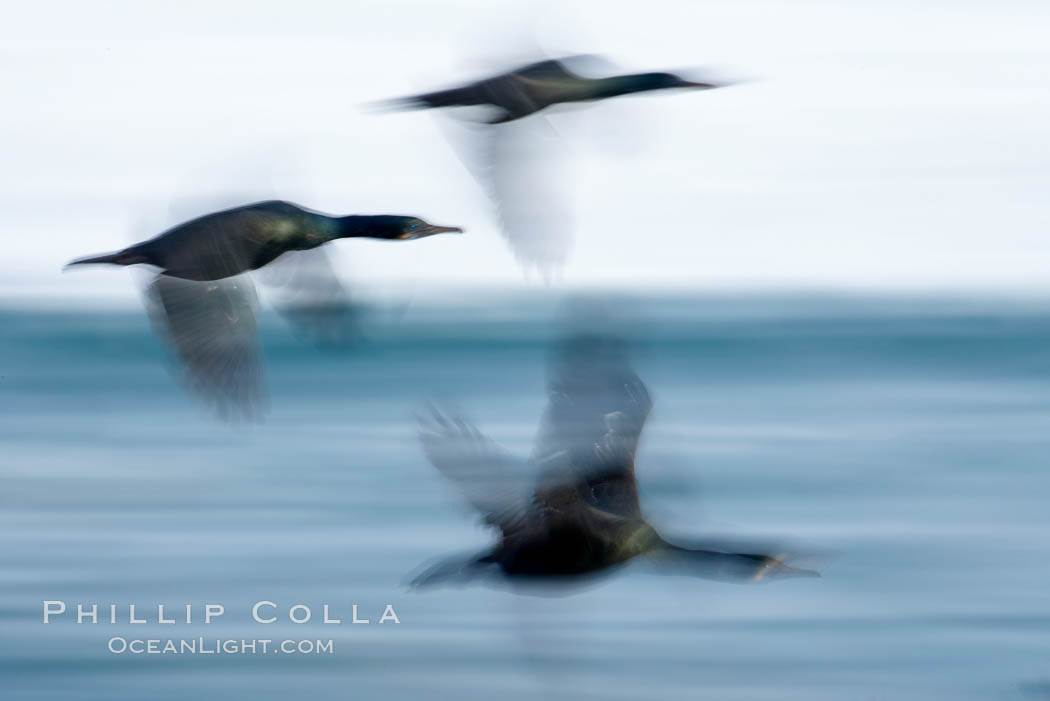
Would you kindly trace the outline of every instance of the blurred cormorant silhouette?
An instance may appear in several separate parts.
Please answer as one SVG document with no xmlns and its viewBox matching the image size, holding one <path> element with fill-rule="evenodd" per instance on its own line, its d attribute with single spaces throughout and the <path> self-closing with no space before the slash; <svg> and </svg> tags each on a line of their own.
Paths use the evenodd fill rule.
<svg viewBox="0 0 1050 701">
<path fill-rule="evenodd" d="M 676 88 L 709 89 L 720 87 L 717 83 L 691 81 L 669 72 L 652 72 L 597 78 L 584 77 L 572 71 L 566 64 L 580 56 L 540 61 L 460 87 L 394 99 L 385 104 L 393 109 L 418 109 L 471 106 L 490 106 L 498 111 L 486 121 L 490 124 L 499 124 L 523 118 L 557 104 L 593 101 L 629 94 Z"/>
<path fill-rule="evenodd" d="M 687 547 L 666 541 L 644 518 L 640 509 L 635 472 L 635 457 L 641 432 L 652 405 L 646 386 L 628 365 L 625 343 L 609 336 L 577 335 L 559 344 L 549 376 L 549 399 L 533 456 L 526 462 L 504 452 L 465 420 L 448 416 L 434 409 L 432 418 L 422 419 L 421 438 L 425 453 L 436 468 L 455 483 L 486 522 L 500 532 L 495 546 L 480 553 L 439 562 L 412 579 L 413 587 L 448 582 L 462 583 L 481 576 L 500 574 L 514 581 L 568 582 L 572 576 L 597 574 L 645 554 L 662 570 L 728 581 L 750 581 L 793 576 L 820 576 L 816 571 L 788 566 L 784 556 L 707 547 Z"/>
<path fill-rule="evenodd" d="M 605 62 L 591 55 L 543 60 L 460 87 L 390 100 L 379 105 L 393 110 L 443 108 L 481 109 L 485 113 L 481 120 L 466 119 L 458 126 L 446 125 L 443 129 L 459 156 L 490 199 L 501 230 L 516 258 L 527 268 L 535 267 L 547 279 L 566 261 L 572 242 L 572 223 L 560 165 L 569 150 L 549 121 L 537 113 L 556 105 L 591 102 L 622 95 L 677 88 L 710 89 L 726 85 L 722 83 L 692 81 L 670 72 L 653 72 L 594 78 L 581 76 L 571 68 Z"/>
</svg>

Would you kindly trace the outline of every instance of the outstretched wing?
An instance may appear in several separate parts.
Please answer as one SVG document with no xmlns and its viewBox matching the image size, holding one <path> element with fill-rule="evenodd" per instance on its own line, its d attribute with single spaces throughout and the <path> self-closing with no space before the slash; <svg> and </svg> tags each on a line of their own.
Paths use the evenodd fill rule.
<svg viewBox="0 0 1050 701">
<path fill-rule="evenodd" d="M 568 196 L 570 163 L 564 142 L 546 118 L 538 115 L 532 119 L 505 125 L 498 129 L 490 129 L 485 144 L 488 169 L 478 172 L 492 202 L 502 233 L 515 256 L 522 264 L 534 267 L 546 276 L 564 265 L 572 246 L 572 214 Z"/>
<path fill-rule="evenodd" d="M 420 438 L 425 454 L 433 465 L 459 488 L 468 502 L 482 515 L 486 522 L 501 529 L 506 534 L 520 527 L 524 521 L 532 498 L 532 476 L 527 461 L 519 459 L 501 449 L 492 441 L 480 433 L 476 427 L 459 417 L 451 417 L 433 408 L 429 418 L 420 417 Z"/>
<path fill-rule="evenodd" d="M 333 266 L 330 255 L 323 247 L 301 251 L 286 252 L 258 272 L 259 281 L 274 291 L 273 304 L 300 337 L 319 346 L 333 348 L 346 347 L 361 338 L 361 319 L 363 308 L 353 303 L 350 293 Z"/>
<path fill-rule="evenodd" d="M 158 274 L 146 289 L 146 306 L 155 330 L 171 351 L 177 363 L 178 373 L 186 387 L 205 401 L 223 418 L 260 419 L 266 408 L 262 361 L 255 315 L 257 300 L 251 281 L 245 275 L 212 282 L 197 282 Z"/>
<path fill-rule="evenodd" d="M 461 161 L 477 182 L 490 202 L 500 231 L 514 255 L 522 265 L 536 269 L 546 277 L 558 270 L 567 259 L 573 242 L 572 229 L 573 221 L 568 192 L 571 179 L 567 175 L 570 165 L 565 143 L 547 120 L 540 115 L 496 127 L 455 120 L 438 120 L 439 125 Z"/>
<path fill-rule="evenodd" d="M 596 508 L 623 516 L 637 516 L 639 511 L 634 462 L 641 433 L 653 404 L 646 387 L 630 366 L 625 342 L 609 336 L 579 335 L 564 340 L 555 350 L 550 364 L 548 383 L 549 398 L 538 437 L 534 460 L 542 466 L 541 485 L 555 482 L 584 483 L 589 489 L 588 501 Z"/>
</svg>

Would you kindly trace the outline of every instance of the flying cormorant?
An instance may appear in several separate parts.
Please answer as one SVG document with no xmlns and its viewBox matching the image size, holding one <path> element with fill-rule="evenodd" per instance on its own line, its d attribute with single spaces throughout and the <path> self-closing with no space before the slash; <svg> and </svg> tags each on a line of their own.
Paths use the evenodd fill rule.
<svg viewBox="0 0 1050 701">
<path fill-rule="evenodd" d="M 265 266 L 263 281 L 278 288 L 277 307 L 301 334 L 322 344 L 343 343 L 356 331 L 353 305 L 321 246 L 336 239 L 358 237 L 407 241 L 441 233 L 460 232 L 461 228 L 432 225 L 416 217 L 385 215 L 333 216 L 306 209 L 290 202 L 270 200 L 210 213 L 175 226 L 157 237 L 113 253 L 76 259 L 66 267 L 90 264 L 148 265 L 158 269 L 146 291 L 146 305 L 155 329 L 181 363 L 183 379 L 190 389 L 214 407 L 224 417 L 258 418 L 266 402 L 255 314 L 257 299 L 250 277 L 242 274 Z"/>
<path fill-rule="evenodd" d="M 523 118 L 553 105 L 564 103 L 594 101 L 628 94 L 676 88 L 709 89 L 721 86 L 715 83 L 691 81 L 669 72 L 652 72 L 597 78 L 584 77 L 567 68 L 566 62 L 578 56 L 564 59 L 551 59 L 537 62 L 460 87 L 394 99 L 384 104 L 395 109 L 418 109 L 473 106 L 490 106 L 498 111 L 486 121 L 490 124 L 499 124 Z"/>
<path fill-rule="evenodd" d="M 670 89 L 713 89 L 727 84 L 692 81 L 672 73 L 654 72 L 595 78 L 581 76 L 569 67 L 596 63 L 593 56 L 572 56 L 540 61 L 460 87 L 386 101 L 379 106 L 396 110 L 440 108 L 458 108 L 455 114 L 467 117 L 458 125 L 444 123 L 442 127 L 459 157 L 488 196 L 501 230 L 516 258 L 528 268 L 534 267 L 547 279 L 565 263 L 571 247 L 574 229 L 564 182 L 564 163 L 571 150 L 540 111 L 559 104 L 592 102 L 616 96 Z M 474 108 L 484 112 L 479 121 L 468 116 Z"/>
<path fill-rule="evenodd" d="M 715 547 L 686 547 L 666 541 L 642 516 L 635 477 L 635 457 L 641 432 L 652 405 L 646 386 L 628 366 L 623 343 L 608 337 L 581 335 L 562 342 L 549 377 L 549 399 L 532 459 L 526 462 L 504 452 L 465 420 L 449 417 L 435 410 L 432 418 L 422 419 L 421 438 L 425 453 L 436 468 L 455 483 L 487 523 L 498 530 L 498 542 L 486 551 L 436 564 L 412 579 L 414 587 L 451 581 L 461 583 L 485 575 L 500 574 L 514 581 L 566 581 L 573 576 L 597 574 L 645 554 L 662 570 L 731 581 L 750 581 L 789 576 L 819 576 L 816 571 L 788 566 L 783 555 L 741 552 Z"/>
</svg>

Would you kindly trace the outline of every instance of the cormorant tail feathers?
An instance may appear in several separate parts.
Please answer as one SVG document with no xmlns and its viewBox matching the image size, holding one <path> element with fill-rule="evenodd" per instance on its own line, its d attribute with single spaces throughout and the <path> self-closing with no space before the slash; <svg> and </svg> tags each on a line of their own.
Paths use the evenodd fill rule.
<svg viewBox="0 0 1050 701">
<path fill-rule="evenodd" d="M 467 556 L 455 556 L 441 560 L 425 568 L 418 574 L 411 578 L 407 585 L 410 589 L 419 589 L 442 585 L 456 585 L 461 586 L 490 570 L 496 567 L 496 562 L 486 553 L 481 555 L 475 554 Z"/>
<path fill-rule="evenodd" d="M 125 250 L 112 253 L 78 258 L 66 264 L 65 269 L 76 265 L 93 264 L 110 264 L 126 266 L 149 262 L 146 256 L 136 253 L 130 252 Z"/>
</svg>

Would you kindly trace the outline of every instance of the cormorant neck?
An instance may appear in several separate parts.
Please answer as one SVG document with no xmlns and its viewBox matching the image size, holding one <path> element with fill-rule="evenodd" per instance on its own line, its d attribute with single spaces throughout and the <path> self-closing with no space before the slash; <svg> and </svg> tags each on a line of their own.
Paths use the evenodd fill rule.
<svg viewBox="0 0 1050 701">
<path fill-rule="evenodd" d="M 609 77 L 595 80 L 596 88 L 596 97 L 601 98 L 606 98 L 656 89 L 660 87 L 657 83 L 653 74 L 649 73 L 641 73 Z"/>
<path fill-rule="evenodd" d="M 390 217 L 379 215 L 349 215 L 336 218 L 336 238 L 344 238 L 361 237 L 387 239 L 398 237 L 401 232 L 399 228 L 391 226 Z"/>
</svg>

